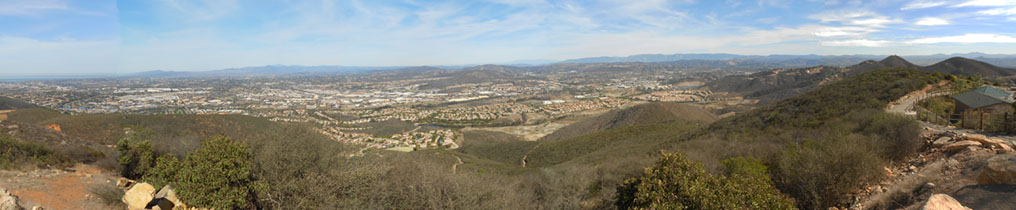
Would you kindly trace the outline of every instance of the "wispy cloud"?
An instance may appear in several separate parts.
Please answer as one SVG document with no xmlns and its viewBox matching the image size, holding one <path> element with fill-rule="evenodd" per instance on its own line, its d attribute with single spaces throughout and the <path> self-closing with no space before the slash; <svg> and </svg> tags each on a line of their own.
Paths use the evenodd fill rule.
<svg viewBox="0 0 1016 210">
<path fill-rule="evenodd" d="M 877 40 L 860 39 L 856 40 L 844 40 L 822 41 L 821 45 L 825 46 L 842 47 L 881 47 L 887 45 L 893 42 L 882 40 Z"/>
<path fill-rule="evenodd" d="M 947 20 L 942 18 L 932 17 L 927 17 L 919 19 L 913 24 L 921 26 L 934 26 L 947 25 L 951 23 Z"/>
<path fill-rule="evenodd" d="M 951 36 L 934 37 L 915 39 L 906 43 L 913 44 L 929 44 L 952 43 L 966 44 L 977 43 L 1016 43 L 1016 37 L 994 34 L 963 34 L 965 35 Z"/>
<path fill-rule="evenodd" d="M 69 10 L 67 3 L 59 0 L 0 0 L 0 15 L 19 16 L 35 16 L 42 15 L 39 13 L 51 12 L 65 10 Z"/>
<path fill-rule="evenodd" d="M 849 36 L 853 37 L 865 35 L 871 33 L 881 31 L 873 28 L 863 27 L 825 27 L 817 30 L 813 35 L 821 37 L 834 37 Z"/>
<path fill-rule="evenodd" d="M 1014 8 L 997 8 L 979 11 L 978 10 L 978 14 L 987 15 L 1016 15 L 1016 7 L 1012 7 Z"/>
<path fill-rule="evenodd" d="M 1016 6 L 1016 0 L 970 0 L 954 5 L 954 7 L 981 7 L 1002 6 Z"/>
<path fill-rule="evenodd" d="M 922 9 L 936 7 L 942 6 L 947 4 L 946 2 L 942 1 L 917 1 L 906 4 L 901 9 L 901 10 L 905 10 Z"/>
</svg>

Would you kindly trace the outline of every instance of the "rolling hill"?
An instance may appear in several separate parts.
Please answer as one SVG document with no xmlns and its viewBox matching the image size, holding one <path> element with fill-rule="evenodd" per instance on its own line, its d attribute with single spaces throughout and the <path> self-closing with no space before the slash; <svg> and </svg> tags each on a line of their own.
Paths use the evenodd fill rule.
<svg viewBox="0 0 1016 210">
<path fill-rule="evenodd" d="M 1003 77 L 1016 75 L 1016 69 L 1003 68 L 985 62 L 959 57 L 954 57 L 929 66 L 919 68 L 925 71 L 946 73 L 951 74 L 968 76 L 979 75 L 985 78 Z"/>
<path fill-rule="evenodd" d="M 693 122 L 708 124 L 718 119 L 718 117 L 698 107 L 692 105 L 666 102 L 643 104 L 620 110 L 616 110 L 566 126 L 540 139 L 540 141 L 552 141 L 571 138 L 610 129 L 627 126 L 664 123 L 676 121 Z"/>
<path fill-rule="evenodd" d="M 18 99 L 11 98 L 3 96 L 0 96 L 0 110 L 23 109 L 34 108 L 38 108 L 38 106 Z"/>
<path fill-rule="evenodd" d="M 1008 69 L 995 66 L 984 62 L 958 57 L 951 58 L 933 65 L 923 67 L 912 63 L 896 55 L 885 58 L 879 61 L 869 60 L 847 67 L 830 67 L 826 66 L 792 69 L 775 69 L 756 73 L 749 75 L 736 75 L 724 77 L 705 84 L 704 86 L 716 92 L 727 92 L 753 99 L 759 99 L 761 104 L 766 104 L 807 92 L 817 89 L 820 85 L 848 76 L 855 75 L 879 69 L 892 68 L 902 68 L 917 69 L 929 72 L 937 72 L 964 76 L 981 75 L 988 79 L 1000 79 L 1004 77 L 1016 75 L 1016 69 Z"/>
</svg>

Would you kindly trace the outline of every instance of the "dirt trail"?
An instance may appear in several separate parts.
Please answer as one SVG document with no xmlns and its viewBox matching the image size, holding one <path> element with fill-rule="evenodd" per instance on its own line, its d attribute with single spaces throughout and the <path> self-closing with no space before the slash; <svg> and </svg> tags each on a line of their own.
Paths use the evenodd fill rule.
<svg viewBox="0 0 1016 210">
<path fill-rule="evenodd" d="M 90 165 L 78 164 L 70 171 L 47 169 L 49 170 L 19 171 L 0 171 L 0 187 L 5 188 L 19 198 L 19 203 L 25 207 L 41 206 L 45 209 L 108 209 L 99 198 L 87 191 L 90 186 L 102 184 L 115 185 L 115 176 L 105 173 L 101 170 Z"/>
<path fill-rule="evenodd" d="M 457 162 L 456 163 L 452 165 L 452 170 L 453 174 L 456 174 L 457 172 L 457 167 L 460 165 L 464 164 L 464 163 L 461 158 L 457 155 L 453 155 L 457 160 Z"/>
<path fill-rule="evenodd" d="M 526 153 L 523 157 L 521 161 L 521 164 L 522 168 L 525 168 L 527 164 L 528 160 L 528 156 L 529 154 L 543 144 L 542 143 L 542 142 L 532 148 L 528 151 Z"/>
</svg>

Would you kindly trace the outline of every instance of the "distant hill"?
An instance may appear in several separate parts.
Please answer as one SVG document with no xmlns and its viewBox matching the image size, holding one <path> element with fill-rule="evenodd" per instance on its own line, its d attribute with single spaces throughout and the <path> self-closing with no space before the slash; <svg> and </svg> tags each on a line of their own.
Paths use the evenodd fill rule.
<svg viewBox="0 0 1016 210">
<path fill-rule="evenodd" d="M 716 92 L 726 92 L 742 96 L 749 98 L 761 100 L 761 103 L 767 103 L 796 95 L 801 93 L 810 91 L 816 88 L 824 81 L 834 80 L 840 77 L 844 69 L 838 67 L 818 66 L 818 67 L 787 69 L 777 69 L 755 73 L 750 75 L 736 75 L 724 77 L 720 79 L 706 83 L 704 86 Z"/>
<path fill-rule="evenodd" d="M 898 68 L 917 69 L 930 72 L 937 72 L 968 76 L 979 74 L 988 79 L 1016 75 L 1016 70 L 998 67 L 984 62 L 958 57 L 945 60 L 934 65 L 924 67 L 914 64 L 899 56 L 893 55 L 879 61 L 869 60 L 847 67 L 835 67 L 825 66 L 789 69 L 775 69 L 756 73 L 749 75 L 736 75 L 724 77 L 707 83 L 703 86 L 715 91 L 720 92 L 727 92 L 753 99 L 759 99 L 761 104 L 765 104 L 814 90 L 824 83 L 849 76 L 880 69 L 891 68 Z"/>
<path fill-rule="evenodd" d="M 1004 68 L 980 61 L 959 57 L 954 57 L 930 66 L 922 67 L 920 69 L 925 71 L 946 73 L 950 74 L 967 76 L 980 75 L 986 78 L 1010 76 L 1016 75 L 1016 69 Z"/>
<path fill-rule="evenodd" d="M 3 96 L 0 96 L 0 110 L 23 109 L 34 108 L 38 108 L 38 106 L 18 99 L 11 98 Z"/>
<path fill-rule="evenodd" d="M 665 102 L 659 102 L 657 103 L 643 104 L 624 109 L 612 111 L 607 113 L 566 126 L 540 139 L 540 141 L 551 141 L 576 137 L 605 130 L 621 127 L 646 124 L 655 124 L 673 121 L 699 122 L 707 124 L 718 119 L 718 117 L 705 110 L 695 106 L 684 104 Z"/>
<path fill-rule="evenodd" d="M 618 57 L 590 57 L 565 60 L 558 63 L 609 63 L 632 62 L 677 62 L 694 60 L 713 61 L 738 61 L 743 62 L 766 63 L 783 68 L 795 68 L 822 65 L 843 67 L 859 63 L 868 60 L 874 60 L 887 57 L 887 55 L 768 55 L 764 56 L 754 55 L 742 55 L 718 53 L 716 54 L 646 54 Z M 930 65 L 954 57 L 960 57 L 973 58 L 999 66 L 1008 67 L 1016 67 L 1016 55 L 998 54 L 975 53 L 940 54 L 928 55 L 909 55 L 904 57 L 919 65 Z"/>
<path fill-rule="evenodd" d="M 857 74 L 874 70 L 882 69 L 887 68 L 907 68 L 916 69 L 921 67 L 914 64 L 898 56 L 894 55 L 885 58 L 880 61 L 868 60 L 845 68 L 844 72 L 848 72 L 848 74 Z"/>
</svg>

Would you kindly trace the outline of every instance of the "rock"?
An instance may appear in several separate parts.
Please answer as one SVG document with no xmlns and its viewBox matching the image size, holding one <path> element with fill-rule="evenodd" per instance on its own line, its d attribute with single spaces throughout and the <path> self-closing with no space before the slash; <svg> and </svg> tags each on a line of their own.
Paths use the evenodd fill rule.
<svg viewBox="0 0 1016 210">
<path fill-rule="evenodd" d="M 185 204 L 178 198 L 173 189 L 170 185 L 166 185 L 156 193 L 155 192 L 154 199 L 146 206 L 152 206 L 152 209 L 163 209 L 167 210 L 176 208 L 185 209 L 187 208 Z"/>
<path fill-rule="evenodd" d="M 153 186 L 147 183 L 137 183 L 127 191 L 125 193 L 122 199 L 127 206 L 129 210 L 140 210 L 145 209 L 147 204 L 152 201 L 154 197 L 153 194 L 155 190 Z"/>
<path fill-rule="evenodd" d="M 941 137 L 937 139 L 932 143 L 932 146 L 936 148 L 940 148 L 945 146 L 949 144 L 953 139 L 950 137 Z"/>
<path fill-rule="evenodd" d="M 929 182 L 927 183 L 923 185 L 922 184 L 921 191 L 925 191 L 935 188 L 936 185 L 933 183 Z"/>
<path fill-rule="evenodd" d="M 0 210 L 19 210 L 23 209 L 18 205 L 17 197 L 15 196 L 10 192 L 5 189 L 1 188 L 0 189 Z"/>
<path fill-rule="evenodd" d="M 884 171 L 888 177 L 894 177 L 895 174 L 894 174 L 890 168 L 886 167 L 883 167 Z"/>
<path fill-rule="evenodd" d="M 957 200 L 948 195 L 944 194 L 933 194 L 928 200 L 922 207 L 921 209 L 926 210 L 971 210 L 968 208 L 959 203 Z"/>
<path fill-rule="evenodd" d="M 977 179 L 978 185 L 999 184 L 1016 184 L 1016 155 L 996 155 L 988 160 Z"/>
<path fill-rule="evenodd" d="M 1007 144 L 1002 143 L 1004 144 L 998 144 L 998 150 L 1003 153 L 1015 152 L 1014 151 L 1014 149 L 1010 146 Z"/>
<path fill-rule="evenodd" d="M 979 146 L 983 145 L 979 142 L 975 141 L 963 140 L 965 141 L 961 141 L 950 144 L 944 147 L 945 150 L 949 152 L 954 152 L 959 151 L 971 146 Z"/>
<path fill-rule="evenodd" d="M 976 134 L 969 134 L 963 136 L 962 140 L 975 141 L 979 142 L 982 144 L 988 146 L 996 146 L 1001 144 L 1005 144 L 1005 140 L 989 138 L 984 135 Z"/>
<path fill-rule="evenodd" d="M 912 172 L 916 172 L 918 168 L 917 167 L 912 165 L 913 166 L 909 166 L 908 169 L 908 170 Z"/>
<path fill-rule="evenodd" d="M 116 186 L 121 189 L 128 189 L 136 182 L 134 181 L 126 178 L 122 178 L 122 177 L 118 179 L 117 182 Z"/>
</svg>

